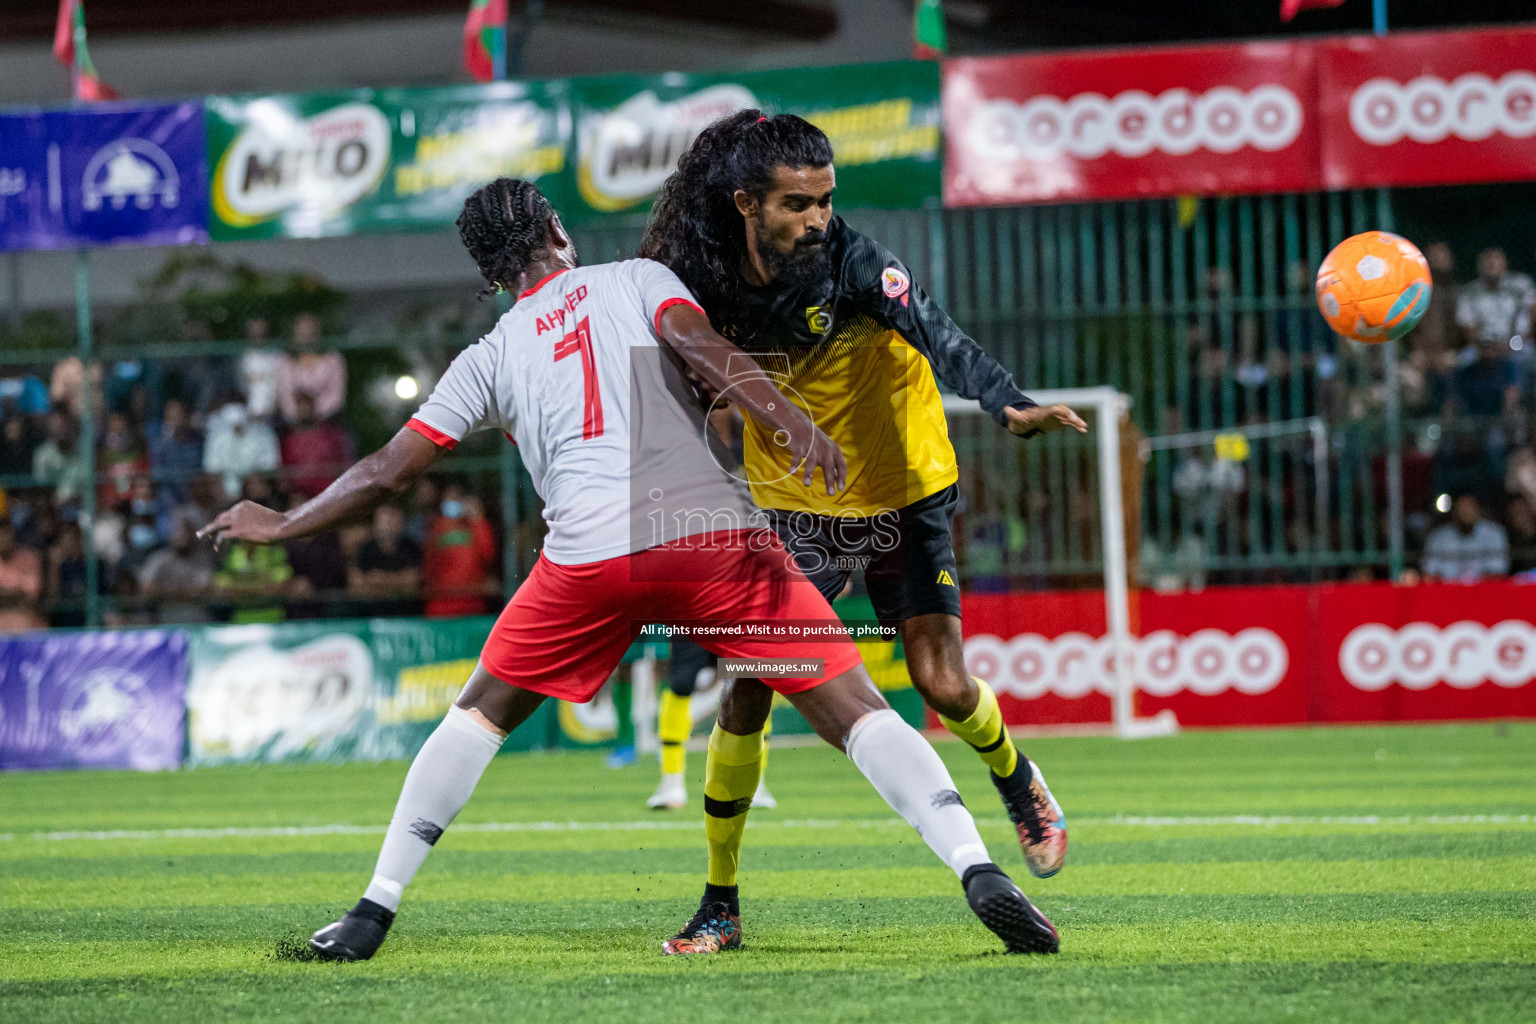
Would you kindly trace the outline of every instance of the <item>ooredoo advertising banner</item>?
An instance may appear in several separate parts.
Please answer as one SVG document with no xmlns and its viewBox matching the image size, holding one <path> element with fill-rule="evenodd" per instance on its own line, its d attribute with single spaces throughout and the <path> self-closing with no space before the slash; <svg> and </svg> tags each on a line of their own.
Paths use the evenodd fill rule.
<svg viewBox="0 0 1536 1024">
<path fill-rule="evenodd" d="M 500 175 L 536 181 L 558 208 L 563 204 L 570 117 L 563 81 L 553 80 L 416 90 L 359 90 L 335 93 L 207 98 L 208 163 L 211 169 L 211 232 L 215 239 L 324 236 L 451 226 L 469 192 Z"/>
<path fill-rule="evenodd" d="M 575 178 L 578 197 L 566 217 L 576 223 L 609 214 L 644 212 L 693 139 L 712 122 L 742 109 L 757 107 L 769 114 L 796 113 L 825 131 L 835 153 L 838 204 L 845 207 L 916 208 L 938 195 L 942 154 L 940 142 L 939 71 L 932 61 L 907 62 L 723 75 L 616 76 L 571 80 L 576 132 Z"/>
<path fill-rule="evenodd" d="M 946 136 L 945 205 L 962 206 L 1221 192 L 1300 191 L 1318 187 L 1317 132 L 1309 121 L 1314 109 L 1315 70 L 1312 46 L 1287 43 L 1255 44 L 956 59 L 943 66 L 943 111 Z"/>
<path fill-rule="evenodd" d="M 92 633 L 33 633 L 0 640 L 0 769 L 56 769 L 95 768 L 157 770 L 174 768 L 180 763 L 185 735 L 184 703 L 187 675 L 187 643 L 183 633 L 147 630 Z"/>
<path fill-rule="evenodd" d="M 1326 188 L 1337 189 L 1377 185 L 1424 185 L 1536 178 L 1536 29 L 1501 29 L 1485 31 L 1417 33 L 1333 40 L 1318 46 L 1323 177 Z"/>
<path fill-rule="evenodd" d="M 1387 722 L 1536 716 L 1536 587 L 1487 582 L 1474 586 L 1431 585 L 1398 587 L 1386 584 L 1234 588 L 1173 595 L 1142 593 L 1133 598 L 1133 652 L 1138 715 L 1170 709 L 1185 726 L 1283 725 L 1316 722 Z M 1105 634 L 1103 596 L 1095 591 L 1060 594 L 965 595 L 963 602 L 967 670 L 992 683 L 1010 723 L 1024 725 L 1106 722 L 1111 718 L 1113 653 Z"/>
<path fill-rule="evenodd" d="M 110 104 L 99 107 L 0 116 L 0 249 L 43 249 L 121 243 L 160 245 L 206 241 L 208 187 L 201 103 L 191 102 L 171 105 Z"/>
</svg>

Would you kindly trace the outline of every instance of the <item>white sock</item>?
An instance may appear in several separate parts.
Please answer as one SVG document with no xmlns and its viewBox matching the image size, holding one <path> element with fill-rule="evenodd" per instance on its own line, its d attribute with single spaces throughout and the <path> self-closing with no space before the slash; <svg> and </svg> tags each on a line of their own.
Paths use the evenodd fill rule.
<svg viewBox="0 0 1536 1024">
<path fill-rule="evenodd" d="M 423 746 L 410 767 L 378 858 L 375 873 L 363 897 L 396 911 L 405 887 L 409 884 L 440 836 L 467 802 L 482 775 L 505 739 L 476 720 L 470 713 L 454 705 Z"/>
<path fill-rule="evenodd" d="M 913 826 L 930 847 L 960 878 L 969 867 L 991 861 L 970 813 L 965 807 L 941 759 L 925 739 L 890 708 L 864 715 L 852 728 L 845 745 L 849 757 L 892 808 Z"/>
</svg>

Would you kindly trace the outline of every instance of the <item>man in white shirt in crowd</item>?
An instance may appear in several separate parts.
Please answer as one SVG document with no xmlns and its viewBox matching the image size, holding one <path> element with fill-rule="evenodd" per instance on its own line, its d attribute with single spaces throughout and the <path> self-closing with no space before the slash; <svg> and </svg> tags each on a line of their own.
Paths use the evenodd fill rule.
<svg viewBox="0 0 1536 1024">
<path fill-rule="evenodd" d="M 242 481 L 252 473 L 271 472 L 279 466 L 280 452 L 277 436 L 270 425 L 258 420 L 252 421 L 244 404 L 233 402 L 224 406 L 211 417 L 204 452 L 203 468 L 206 472 L 220 475 L 226 497 L 232 500 L 239 497 Z"/>
<path fill-rule="evenodd" d="M 1531 348 L 1531 315 L 1536 303 L 1536 286 L 1527 274 L 1509 272 L 1507 259 L 1503 250 L 1497 247 L 1484 250 L 1478 260 L 1479 278 L 1461 288 L 1457 306 L 1456 319 L 1466 336 L 1466 343 L 1471 346 L 1483 342 L 1497 342 L 1529 359 Z"/>
<path fill-rule="evenodd" d="M 1503 527 L 1484 518 L 1478 499 L 1470 495 L 1462 495 L 1455 500 L 1450 521 L 1433 530 L 1427 537 L 1422 567 L 1425 578 L 1446 582 L 1473 583 L 1488 577 L 1505 577 L 1509 571 L 1509 549 L 1507 535 Z"/>
</svg>

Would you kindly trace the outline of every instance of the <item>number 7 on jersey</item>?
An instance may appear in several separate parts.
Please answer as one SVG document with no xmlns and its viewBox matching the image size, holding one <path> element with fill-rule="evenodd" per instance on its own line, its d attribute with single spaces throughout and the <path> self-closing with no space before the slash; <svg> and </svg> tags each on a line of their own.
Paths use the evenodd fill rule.
<svg viewBox="0 0 1536 1024">
<path fill-rule="evenodd" d="M 603 435 L 603 410 L 588 317 L 583 317 L 576 325 L 574 330 L 555 343 L 553 359 L 557 362 L 574 353 L 579 353 L 582 368 L 584 385 L 583 425 L 583 440 L 590 440 Z"/>
</svg>

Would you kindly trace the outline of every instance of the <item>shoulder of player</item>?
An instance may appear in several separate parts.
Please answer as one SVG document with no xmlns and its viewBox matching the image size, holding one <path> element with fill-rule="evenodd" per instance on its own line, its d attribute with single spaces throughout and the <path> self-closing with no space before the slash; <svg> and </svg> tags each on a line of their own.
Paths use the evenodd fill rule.
<svg viewBox="0 0 1536 1024">
<path fill-rule="evenodd" d="M 848 298 L 873 303 L 878 309 L 881 299 L 900 299 L 909 290 L 911 283 L 908 273 L 897 258 L 881 244 L 849 227 L 840 217 L 835 217 L 829 235 L 840 294 Z"/>
</svg>

